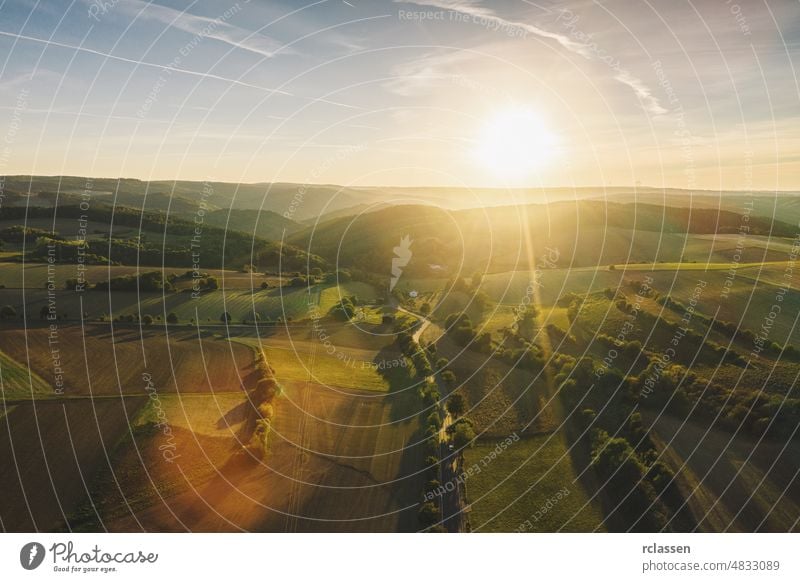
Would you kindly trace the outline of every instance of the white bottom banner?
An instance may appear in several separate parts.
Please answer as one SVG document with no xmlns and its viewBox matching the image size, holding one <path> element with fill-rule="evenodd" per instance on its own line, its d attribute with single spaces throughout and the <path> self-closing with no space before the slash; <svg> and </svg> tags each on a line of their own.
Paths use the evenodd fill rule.
<svg viewBox="0 0 800 582">
<path fill-rule="evenodd" d="M 556 579 L 647 580 L 800 580 L 797 537 L 791 534 L 467 534 L 456 535 L 344 534 L 4 534 L 0 536 L 0 574 L 3 580 L 89 579 L 94 580 L 166 580 L 170 577 L 198 576 L 203 580 L 237 579 L 355 581 L 416 580 L 444 576 L 457 581 L 519 579 Z"/>
</svg>

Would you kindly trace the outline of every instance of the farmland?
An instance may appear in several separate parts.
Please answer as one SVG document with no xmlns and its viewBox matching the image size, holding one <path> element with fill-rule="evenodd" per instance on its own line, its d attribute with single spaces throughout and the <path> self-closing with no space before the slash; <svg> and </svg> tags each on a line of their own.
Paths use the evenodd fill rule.
<svg viewBox="0 0 800 582">
<path fill-rule="evenodd" d="M 107 324 L 86 325 L 86 327 L 68 326 L 58 329 L 54 336 L 49 327 L 22 328 L 4 330 L 6 354 L 18 362 L 26 362 L 31 371 L 52 385 L 55 372 L 54 355 L 62 371 L 64 396 L 81 396 L 131 394 L 142 394 L 144 389 L 143 375 L 149 375 L 160 391 L 185 393 L 241 391 L 246 378 L 240 371 L 252 361 L 252 350 L 244 346 L 236 345 L 207 333 L 201 333 L 183 328 L 168 334 L 161 330 L 148 330 L 141 334 L 138 329 L 127 327 L 121 329 L 113 328 Z M 51 343 L 53 336 L 58 343 Z"/>
<path fill-rule="evenodd" d="M 725 531 L 740 532 L 755 531 L 776 532 L 797 531 L 800 512 L 800 486 L 792 461 L 800 452 L 795 441 L 785 447 L 771 442 L 728 433 L 696 422 L 683 423 L 667 414 L 650 419 L 658 439 L 659 449 L 678 475 L 679 485 L 686 493 L 687 504 L 696 517 L 699 531 Z"/>
<path fill-rule="evenodd" d="M 604 531 L 603 514 L 598 502 L 590 499 L 579 479 L 568 449 L 562 437 L 557 434 L 524 437 L 496 456 L 489 456 L 496 449 L 496 441 L 487 440 L 466 452 L 464 460 L 465 470 L 476 465 L 482 470 L 465 481 L 470 505 L 469 519 L 472 531 L 483 532 L 531 531 L 536 532 L 569 531 Z"/>
<path fill-rule="evenodd" d="M 0 505 L 3 528 L 94 531 L 720 531 L 786 531 L 794 527 L 800 509 L 790 459 L 800 407 L 796 388 L 800 343 L 795 320 L 800 298 L 793 280 L 796 249 L 785 224 L 778 224 L 780 236 L 765 236 L 761 222 L 745 240 L 733 233 L 737 216 L 722 216 L 728 232 L 714 232 L 713 212 L 693 218 L 671 208 L 667 223 L 653 207 L 608 206 L 611 225 L 597 224 L 597 204 L 554 204 L 547 222 L 530 207 L 532 259 L 512 233 L 517 214 L 501 207 L 484 216 L 465 209 L 455 216 L 466 233 L 492 229 L 492 253 L 468 236 L 456 252 L 438 209 L 412 207 L 366 213 L 344 234 L 351 217 L 337 214 L 315 231 L 269 214 L 261 234 L 287 233 L 291 247 L 260 240 L 259 260 L 247 261 L 244 238 L 234 234 L 234 268 L 186 269 L 181 252 L 189 240 L 189 224 L 146 213 L 145 237 L 136 236 L 134 209 L 123 210 L 110 247 L 125 264 L 76 264 L 68 255 L 49 265 L 34 247 L 15 243 L 24 232 L 11 229 L 0 269 L 3 344 L 0 359 L 6 439 L 0 445 L 17 465 L 2 477 L 12 496 Z M 419 239 L 392 289 L 394 235 L 408 228 Z M 446 476 L 475 467 L 461 489 L 428 499 Z M 169 247 L 162 267 L 128 264 L 133 252 L 156 260 L 155 239 Z M 91 238 L 97 244 L 109 240 L 101 220 L 91 220 Z M 576 238 L 568 227 L 573 210 L 588 220 Z M 74 218 L 57 219 L 60 236 L 69 237 Z M 236 219 L 255 228 L 261 219 L 243 210 Z M 31 489 L 31 479 L 48 483 L 50 467 L 56 474 L 49 488 Z M 29 228 L 48 229 L 48 217 L 36 216 Z M 288 272 L 272 262 L 286 258 L 293 265 Z M 222 244 L 221 232 L 212 231 L 212 245 Z M 33 441 L 35 454 L 21 455 Z M 78 275 L 88 283 L 75 289 Z"/>
<path fill-rule="evenodd" d="M 418 427 L 416 420 L 393 421 L 393 405 L 383 399 L 365 398 L 364 393 L 337 391 L 309 382 L 285 381 L 271 440 L 269 457 L 260 463 L 236 454 L 247 414 L 247 403 L 233 395 L 211 396 L 166 396 L 161 400 L 166 416 L 171 419 L 176 451 L 181 456 L 172 463 L 165 463 L 158 448 L 164 436 L 149 428 L 144 418 L 135 422 L 132 440 L 117 450 L 113 461 L 114 473 L 128 476 L 118 489 L 110 486 L 114 478 L 110 470 L 98 474 L 92 496 L 97 515 L 86 505 L 75 515 L 76 527 L 94 529 L 101 523 L 111 531 L 413 531 L 417 527 L 414 495 L 408 493 L 418 488 L 420 477 L 415 469 L 421 461 L 419 446 L 413 443 Z M 151 468 L 149 476 L 136 470 L 143 461 Z M 340 426 L 349 427 L 343 434 Z"/>
</svg>

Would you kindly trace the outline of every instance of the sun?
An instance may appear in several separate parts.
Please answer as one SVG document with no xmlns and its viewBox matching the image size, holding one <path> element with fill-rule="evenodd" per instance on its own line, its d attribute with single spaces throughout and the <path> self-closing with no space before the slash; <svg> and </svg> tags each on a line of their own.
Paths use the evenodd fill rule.
<svg viewBox="0 0 800 582">
<path fill-rule="evenodd" d="M 514 182 L 531 177 L 544 169 L 557 153 L 558 141 L 539 115 L 532 109 L 520 107 L 501 111 L 487 120 L 481 128 L 476 139 L 476 145 L 473 153 L 477 161 L 487 169 L 505 182 Z"/>
</svg>

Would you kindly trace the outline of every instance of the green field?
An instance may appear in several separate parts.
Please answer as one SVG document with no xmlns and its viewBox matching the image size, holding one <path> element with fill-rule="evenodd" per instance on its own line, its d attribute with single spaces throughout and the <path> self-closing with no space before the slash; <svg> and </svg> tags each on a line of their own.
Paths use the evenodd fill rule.
<svg viewBox="0 0 800 582">
<path fill-rule="evenodd" d="M 320 286 L 319 309 L 322 314 L 327 314 L 343 297 L 356 296 L 360 301 L 367 302 L 371 302 L 377 300 L 377 294 L 374 288 L 369 284 L 358 282 L 349 282 L 336 285 L 330 285 Z"/>
<path fill-rule="evenodd" d="M 324 316 L 341 296 L 356 294 L 367 301 L 375 298 L 372 286 L 361 283 L 347 283 L 342 286 L 313 286 L 310 291 L 305 287 L 272 287 L 265 290 L 234 287 L 203 293 L 194 298 L 190 291 L 163 293 L 137 293 L 133 291 L 114 291 L 110 297 L 106 292 L 87 291 L 81 294 L 70 291 L 58 290 L 56 302 L 58 313 L 74 319 L 83 311 L 91 320 L 103 316 L 150 315 L 155 318 L 162 317 L 173 311 L 184 324 L 194 320 L 204 323 L 219 323 L 223 312 L 230 313 L 232 323 L 252 322 L 256 312 L 262 322 L 282 320 L 300 321 L 310 319 L 316 313 L 310 306 L 321 300 L 320 314 Z M 40 287 L 27 287 L 24 296 L 30 319 L 38 320 L 41 307 L 47 305 L 47 291 Z M 19 288 L 0 289 L 0 304 L 13 305 L 21 314 L 23 295 Z M 368 309 L 364 312 L 368 322 L 380 322 L 380 315 Z"/>
<path fill-rule="evenodd" d="M 22 288 L 24 279 L 24 287 L 28 291 L 44 288 L 49 274 L 53 275 L 57 287 L 62 288 L 66 280 L 79 275 L 75 264 L 54 264 L 48 272 L 48 264 L 41 262 L 28 262 L 24 264 L 15 262 L 0 264 L 0 284 L 8 288 Z M 186 273 L 187 268 L 170 268 L 125 266 L 121 265 L 86 265 L 84 275 L 86 280 L 92 284 L 120 276 L 147 272 L 158 271 L 168 275 L 172 274 L 179 275 Z M 274 283 L 275 278 L 233 270 L 202 269 L 202 272 L 218 278 L 220 288 L 259 288 L 261 281 L 267 279 Z"/>
<path fill-rule="evenodd" d="M 475 464 L 482 470 L 466 480 L 466 488 L 471 510 L 469 517 L 472 532 L 509 532 L 524 527 L 526 531 L 552 532 L 557 531 L 590 531 L 603 529 L 603 514 L 597 502 L 588 503 L 588 497 L 580 483 L 576 482 L 576 473 L 562 436 L 557 433 L 522 438 L 484 465 L 481 460 L 495 449 L 496 441 L 485 441 L 466 451 L 464 457 L 464 471 Z M 565 488 L 569 492 L 545 511 L 546 504 Z M 524 526 L 527 519 L 531 526 Z"/>
<path fill-rule="evenodd" d="M 304 381 L 309 380 L 316 383 L 334 387 L 383 392 L 389 390 L 389 384 L 371 364 L 376 353 L 364 350 L 346 350 L 336 347 L 335 352 L 331 355 L 322 344 L 315 345 L 310 342 L 294 342 L 271 345 L 268 340 L 261 341 L 256 338 L 236 338 L 235 341 L 260 348 L 264 351 L 267 361 L 275 370 L 276 377 L 281 381 Z"/>
<path fill-rule="evenodd" d="M 46 395 L 53 395 L 53 389 L 49 383 L 20 363 L 19 363 L 0 350 L 0 386 L 4 398 L 30 398 L 32 394 L 37 396 Z"/>
<path fill-rule="evenodd" d="M 561 297 L 569 293 L 598 293 L 609 288 L 613 290 L 621 288 L 632 302 L 639 284 L 647 277 L 652 277 L 652 287 L 661 295 L 670 295 L 674 300 L 687 304 L 699 280 L 706 281 L 706 286 L 697 301 L 696 310 L 709 317 L 718 312 L 717 319 L 739 323 L 743 327 L 753 330 L 759 329 L 775 303 L 780 284 L 786 284 L 787 262 L 760 265 L 742 264 L 737 271 L 732 289 L 727 296 L 723 294 L 730 264 L 713 264 L 705 271 L 705 265 L 693 264 L 658 264 L 654 270 L 652 265 L 628 265 L 626 274 L 619 268 L 611 272 L 605 267 L 568 270 L 557 269 L 541 271 L 539 292 L 543 306 L 552 306 Z M 485 279 L 482 288 L 497 303 L 511 307 L 522 304 L 532 276 L 529 272 L 517 271 L 488 275 Z M 769 339 L 781 343 L 800 343 L 800 330 L 793 328 L 795 315 L 800 309 L 800 292 L 790 288 L 781 302 L 782 310 L 773 323 Z M 492 323 L 492 329 L 499 328 L 510 320 L 510 312 L 499 308 L 497 314 L 498 321 Z M 549 322 L 563 327 L 566 322 L 559 312 L 553 312 Z M 787 281 L 798 287 L 800 279 Z"/>
</svg>

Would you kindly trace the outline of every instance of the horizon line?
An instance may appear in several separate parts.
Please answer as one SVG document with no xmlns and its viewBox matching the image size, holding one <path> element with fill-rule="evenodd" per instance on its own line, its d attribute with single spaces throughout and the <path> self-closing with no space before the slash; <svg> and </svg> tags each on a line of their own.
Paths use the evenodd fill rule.
<svg viewBox="0 0 800 582">
<path fill-rule="evenodd" d="M 558 185 L 536 186 L 491 186 L 479 185 L 475 186 L 455 185 L 424 185 L 408 186 L 379 184 L 371 185 L 346 185 L 329 182 L 314 183 L 310 182 L 280 181 L 261 181 L 251 182 L 214 179 L 155 178 L 147 179 L 136 177 L 106 176 L 92 176 L 76 174 L 0 174 L 3 183 L 8 179 L 33 178 L 42 178 L 61 179 L 65 178 L 98 180 L 135 181 L 146 183 L 162 182 L 217 183 L 251 186 L 284 184 L 311 187 L 331 187 L 355 189 L 391 189 L 486 190 L 523 191 L 556 189 L 563 190 L 584 190 L 588 189 L 611 190 L 616 189 L 647 190 L 677 190 L 686 192 L 733 193 L 751 194 L 762 193 L 788 194 L 795 193 L 800 193 L 797 189 L 780 190 L 770 189 L 753 189 L 745 190 L 729 189 L 689 188 L 677 186 L 625 185 L 592 185 L 574 186 Z M 0 193 L 4 190 L 4 184 L 0 184 Z"/>
</svg>

